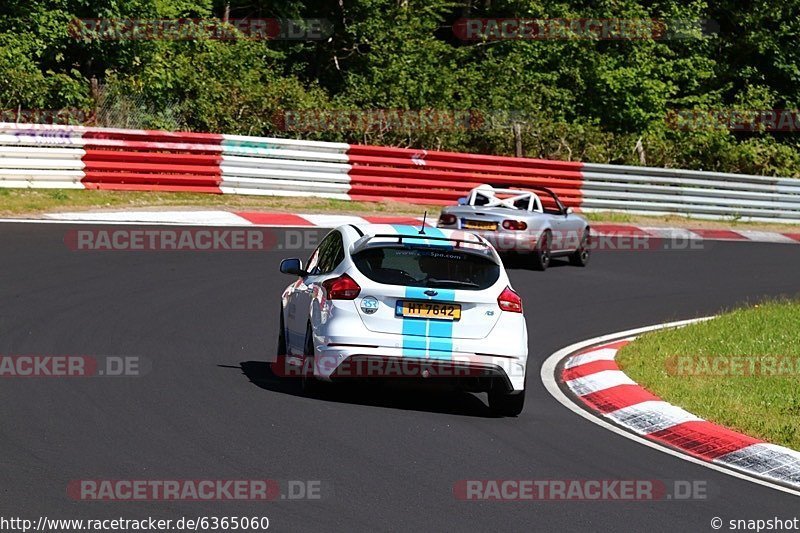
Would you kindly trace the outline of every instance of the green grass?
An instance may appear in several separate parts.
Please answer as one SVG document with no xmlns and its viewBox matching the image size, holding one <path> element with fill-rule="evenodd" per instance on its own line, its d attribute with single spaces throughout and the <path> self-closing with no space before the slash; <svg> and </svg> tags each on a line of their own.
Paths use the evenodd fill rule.
<svg viewBox="0 0 800 533">
<path fill-rule="evenodd" d="M 582 213 L 590 222 L 622 223 L 631 223 L 633 220 L 633 216 L 629 214 L 625 213 L 609 211 L 602 212 L 596 212 Z"/>
<path fill-rule="evenodd" d="M 677 214 L 659 215 L 647 215 L 610 211 L 588 212 L 582 213 L 590 222 L 599 223 L 643 225 L 668 226 L 690 228 L 699 228 L 762 229 L 776 231 L 784 230 L 794 232 L 798 230 L 798 224 L 781 223 L 778 219 L 774 222 L 753 222 L 744 220 L 739 216 L 731 216 L 717 220 L 701 219 L 694 217 Z"/>
<path fill-rule="evenodd" d="M 54 190 L 49 193 L 50 198 L 57 201 L 64 201 L 68 199 L 69 198 L 66 191 L 64 190 Z"/>
<path fill-rule="evenodd" d="M 422 216 L 425 210 L 438 216 L 439 207 L 391 202 L 354 202 L 336 199 L 204 194 L 192 193 L 107 191 L 86 190 L 6 189 L 0 188 L 0 216 L 12 216 L 29 215 L 48 212 L 94 209 L 112 209 L 116 210 L 155 208 L 206 208 L 261 211 L 280 211 L 300 213 L 350 213 Z"/>
<path fill-rule="evenodd" d="M 310 197 L 304 198 L 186 193 L 109 191 L 67 189 L 59 190 L 33 189 L 10 189 L 0 188 L 0 216 L 5 217 L 36 215 L 42 213 L 62 211 L 80 211 L 90 209 L 118 210 L 156 208 L 178 208 L 182 209 L 199 208 L 232 210 L 273 211 L 300 213 L 317 213 L 407 215 L 421 216 L 427 209 L 429 218 L 437 217 L 442 206 L 404 203 L 392 201 L 376 202 L 354 202 L 343 200 Z M 593 223 L 605 223 L 717 228 L 744 227 L 750 229 L 798 232 L 799 226 L 783 224 L 695 220 L 677 215 L 659 216 L 645 216 L 609 211 L 583 214 Z"/>
<path fill-rule="evenodd" d="M 646 334 L 622 349 L 618 356 L 618 364 L 630 377 L 665 400 L 701 417 L 764 440 L 800 450 L 800 301 L 775 301 L 760 304 L 751 308 L 734 310 L 709 321 L 674 329 Z M 730 361 L 738 361 L 742 366 L 730 368 Z M 715 367 L 707 363 L 724 365 Z"/>
</svg>

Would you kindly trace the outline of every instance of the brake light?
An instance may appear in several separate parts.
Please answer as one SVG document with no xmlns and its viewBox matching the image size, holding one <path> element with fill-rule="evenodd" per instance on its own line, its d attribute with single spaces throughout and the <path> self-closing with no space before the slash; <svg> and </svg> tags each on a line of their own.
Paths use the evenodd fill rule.
<svg viewBox="0 0 800 533">
<path fill-rule="evenodd" d="M 451 214 L 441 214 L 439 218 L 439 225 L 452 225 L 456 224 L 456 216 Z"/>
<path fill-rule="evenodd" d="M 503 228 L 509 230 L 515 230 L 519 231 L 526 230 L 528 226 L 526 222 L 522 221 L 514 220 L 505 220 L 501 223 Z"/>
<path fill-rule="evenodd" d="M 522 302 L 520 296 L 509 287 L 506 287 L 498 297 L 498 303 L 501 309 L 505 311 L 518 313 L 522 313 Z"/>
<path fill-rule="evenodd" d="M 322 282 L 322 286 L 326 289 L 328 300 L 353 300 L 359 295 L 361 287 L 348 275 L 344 273 L 342 276 L 335 278 L 326 280 Z"/>
</svg>

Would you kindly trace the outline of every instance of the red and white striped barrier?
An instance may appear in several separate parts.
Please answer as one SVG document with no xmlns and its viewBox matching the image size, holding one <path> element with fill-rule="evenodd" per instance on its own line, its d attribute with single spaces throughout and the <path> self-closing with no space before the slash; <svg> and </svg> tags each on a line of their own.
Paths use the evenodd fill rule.
<svg viewBox="0 0 800 533">
<path fill-rule="evenodd" d="M 617 366 L 615 359 L 617 352 L 633 339 L 629 338 L 593 347 L 566 359 L 561 372 L 561 380 L 572 393 L 591 410 L 613 423 L 648 439 L 678 450 L 704 461 L 710 462 L 758 477 L 800 489 L 800 452 L 761 441 L 707 421 L 662 400 L 636 383 Z"/>
<path fill-rule="evenodd" d="M 0 186 L 42 188 L 81 188 L 85 189 L 196 192 L 220 193 L 222 152 L 220 135 L 55 126 L 0 124 Z"/>
<path fill-rule="evenodd" d="M 586 211 L 611 210 L 642 214 L 678 214 L 700 218 L 800 222 L 800 180 L 680 170 L 606 165 L 312 141 L 211 134 L 37 125 L 0 124 L 0 187 L 79 188 L 114 190 L 141 190 L 284 196 L 312 196 L 365 201 L 394 201 L 439 205 L 452 203 L 478 184 L 516 187 L 543 186 L 553 189 L 567 206 Z"/>
<path fill-rule="evenodd" d="M 349 148 L 351 187 L 350 195 L 353 200 L 377 200 L 385 198 L 397 198 L 433 204 L 452 204 L 471 189 L 483 183 L 515 187 L 538 186 L 549 187 L 557 193 L 566 206 L 580 207 L 582 202 L 582 176 L 580 163 L 447 152 L 423 151 L 409 149 L 354 145 Z"/>
</svg>

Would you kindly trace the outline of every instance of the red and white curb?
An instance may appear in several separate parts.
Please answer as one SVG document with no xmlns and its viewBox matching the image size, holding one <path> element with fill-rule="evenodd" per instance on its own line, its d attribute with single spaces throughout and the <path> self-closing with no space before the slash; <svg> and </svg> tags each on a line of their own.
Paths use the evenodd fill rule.
<svg viewBox="0 0 800 533">
<path fill-rule="evenodd" d="M 138 211 L 116 212 L 81 212 L 46 214 L 38 221 L 52 221 L 82 223 L 193 225 L 216 226 L 263 226 L 286 227 L 315 227 L 330 228 L 345 224 L 419 224 L 423 217 L 407 216 L 370 215 L 363 216 L 328 214 L 301 214 L 266 212 L 232 212 L 220 210 L 201 210 L 197 211 Z M 652 227 L 641 227 L 618 224 L 592 224 L 596 235 L 622 237 L 671 239 L 680 241 L 695 240 L 744 241 L 795 244 L 800 244 L 800 231 L 793 233 L 747 230 L 715 229 L 695 229 Z M 427 219 L 433 224 L 437 215 L 430 214 Z"/>
<path fill-rule="evenodd" d="M 615 359 L 617 352 L 641 333 L 658 329 L 683 326 L 698 320 L 691 320 L 643 328 L 593 339 L 566 348 L 552 355 L 542 367 L 541 376 L 547 390 L 563 404 L 586 418 L 633 440 L 700 464 L 780 490 L 800 496 L 800 452 L 765 442 L 707 421 L 662 400 L 636 383 L 617 366 Z"/>
</svg>

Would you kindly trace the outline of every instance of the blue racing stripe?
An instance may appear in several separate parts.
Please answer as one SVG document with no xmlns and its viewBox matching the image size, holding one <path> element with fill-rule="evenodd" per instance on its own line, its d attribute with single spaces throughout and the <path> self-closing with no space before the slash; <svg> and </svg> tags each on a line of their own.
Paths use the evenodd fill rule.
<svg viewBox="0 0 800 533">
<path fill-rule="evenodd" d="M 449 320 L 428 320 L 429 352 L 429 357 L 437 359 L 452 359 L 453 344 L 452 337 L 453 321 Z M 454 301 L 455 297 L 455 291 L 451 289 L 437 289 L 439 293 L 433 300 L 439 300 Z"/>
<path fill-rule="evenodd" d="M 445 321 L 402 317 L 403 324 L 402 329 L 403 340 L 402 355 L 408 357 L 416 357 L 440 359 L 452 359 L 452 333 L 453 325 L 452 321 Z M 419 239 L 410 239 L 404 240 L 404 244 L 452 248 L 451 244 L 446 241 L 436 241 L 425 239 L 426 236 L 444 238 L 445 234 L 439 228 L 425 227 L 425 237 L 419 234 L 419 228 L 406 225 L 392 225 L 398 234 L 406 236 L 419 236 Z M 439 292 L 434 298 L 425 294 L 426 287 L 406 287 L 405 295 L 406 299 L 445 301 L 454 301 L 456 291 L 448 289 L 435 289 Z"/>
<path fill-rule="evenodd" d="M 418 357 L 427 358 L 427 320 L 418 318 L 411 318 L 403 317 L 403 356 L 412 357 Z M 427 299 L 423 292 L 426 289 L 418 287 L 406 287 L 405 295 L 406 299 Z"/>
<path fill-rule="evenodd" d="M 435 227 L 426 227 L 425 232 L 432 237 L 444 238 L 445 236 L 444 232 L 440 229 Z"/>
<path fill-rule="evenodd" d="M 453 347 L 452 336 L 453 322 L 449 321 L 418 318 L 411 318 L 403 317 L 403 356 L 410 357 L 419 357 L 437 359 L 451 359 Z M 438 294 L 432 298 L 424 293 L 425 287 L 406 287 L 405 298 L 413 300 L 454 301 L 456 291 L 448 289 L 437 289 Z"/>
<path fill-rule="evenodd" d="M 403 325 L 403 356 L 414 357 L 427 357 L 427 335 L 426 324 L 427 320 L 423 319 L 402 317 Z M 420 297 L 416 292 L 417 287 L 407 287 L 405 295 L 407 299 L 419 299 Z"/>
<path fill-rule="evenodd" d="M 426 327 L 425 320 L 402 317 L 402 355 L 405 357 L 427 357 L 427 350 Z M 415 228 L 406 225 L 391 225 L 399 235 L 415 235 L 419 232 Z M 407 244 L 424 244 L 424 240 L 410 240 L 403 241 Z M 412 287 L 406 287 L 405 298 L 414 298 L 411 292 Z"/>
</svg>

